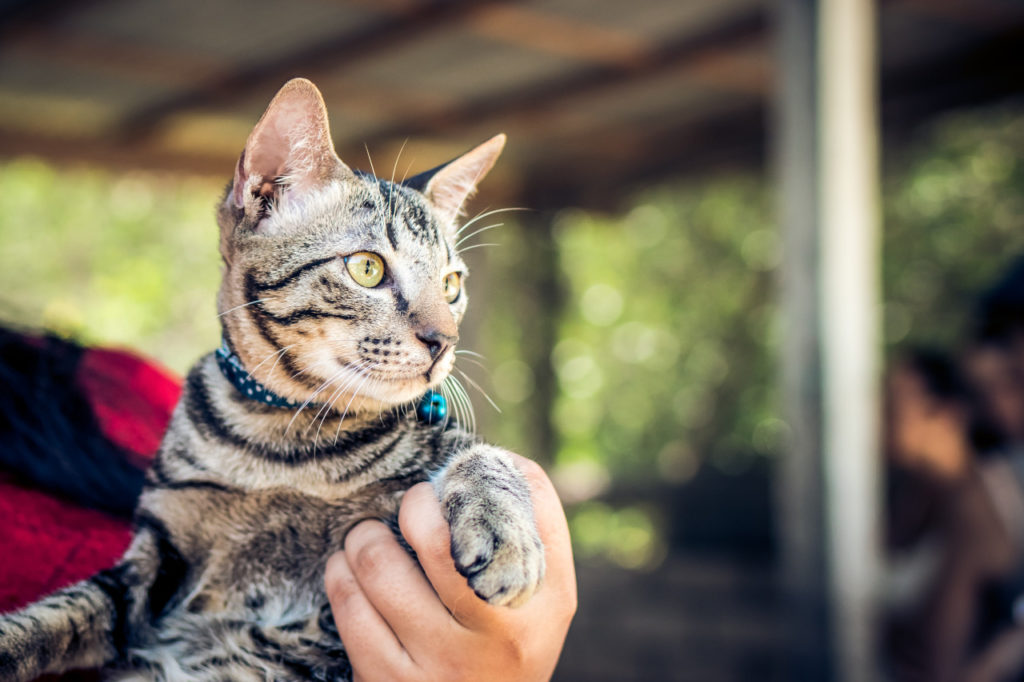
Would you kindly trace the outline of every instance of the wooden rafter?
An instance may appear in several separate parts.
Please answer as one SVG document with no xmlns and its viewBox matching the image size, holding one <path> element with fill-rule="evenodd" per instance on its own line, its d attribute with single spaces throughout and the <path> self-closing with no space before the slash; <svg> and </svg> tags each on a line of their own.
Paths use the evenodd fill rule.
<svg viewBox="0 0 1024 682">
<path fill-rule="evenodd" d="M 105 0 L 14 0 L 0 5 L 0 37 L 7 41 L 12 37 L 27 31 L 37 30 L 53 22 L 53 19 L 73 10 L 80 10 L 85 7 L 103 2 Z"/>
<path fill-rule="evenodd" d="M 95 38 L 87 35 L 41 26 L 32 26 L 13 33 L 5 39 L 4 50 L 6 54 L 44 60 L 66 66 L 80 68 L 84 66 L 96 71 L 143 81 L 153 81 L 184 86 L 194 82 L 194 73 L 223 74 L 226 66 L 220 61 L 181 51 L 171 51 L 137 43 L 119 42 Z"/>
<path fill-rule="evenodd" d="M 496 96 L 483 99 L 431 116 L 417 115 L 379 129 L 367 142 L 372 144 L 407 135 L 425 134 L 430 135 L 440 134 L 484 121 L 527 115 L 534 116 L 545 111 L 553 111 L 570 106 L 576 101 L 611 91 L 624 85 L 677 70 L 687 61 L 698 63 L 706 59 L 710 51 L 718 52 L 731 46 L 748 45 L 762 35 L 766 27 L 765 16 L 759 12 L 741 16 L 705 34 L 673 43 L 652 52 L 640 61 L 628 64 L 587 68 L 566 77 L 561 77 Z"/>
<path fill-rule="evenodd" d="M 235 162 L 234 158 L 208 154 L 176 152 L 160 147 L 145 145 L 112 143 L 106 140 L 74 138 L 31 133 L 18 129 L 0 128 L 0 156 L 6 157 L 27 156 L 37 156 L 61 163 L 82 163 L 92 165 L 99 165 L 122 170 L 144 169 L 177 172 L 198 175 L 213 175 L 226 177 Z"/>
<path fill-rule="evenodd" d="M 155 103 L 129 115 L 111 131 L 112 136 L 127 139 L 138 139 L 149 135 L 166 118 L 180 111 L 236 100 L 244 95 L 262 90 L 271 91 L 285 80 L 299 73 L 315 80 L 319 74 L 337 70 L 347 64 L 367 59 L 420 35 L 439 25 L 456 20 L 466 13 L 486 4 L 490 0 L 449 0 L 417 4 L 403 14 L 381 20 L 357 35 L 345 33 L 292 53 L 205 80 L 186 92 Z"/>
<path fill-rule="evenodd" d="M 528 6 L 505 3 L 498 3 L 474 9 L 462 18 L 462 24 L 478 34 L 519 47 L 572 58 L 596 64 L 626 65 L 643 62 L 650 51 L 650 43 L 640 37 L 624 31 L 602 27 L 574 18 L 556 16 Z"/>
<path fill-rule="evenodd" d="M 725 115 L 691 124 L 663 122 L 645 134 L 618 126 L 593 131 L 589 144 L 586 137 L 569 138 L 560 146 L 558 155 L 538 160 L 532 167 L 523 169 L 523 175 L 530 180 L 530 187 L 540 186 L 540 190 L 522 200 L 532 208 L 546 209 L 576 205 L 609 210 L 620 209 L 632 193 L 653 182 L 664 182 L 668 177 L 704 176 L 717 170 L 756 167 L 762 163 L 765 151 L 765 112 L 763 104 L 752 104 Z M 593 140 L 604 136 L 613 137 L 620 134 L 628 135 L 632 148 L 629 153 L 614 149 L 607 154 L 603 148 L 595 148 Z"/>
<path fill-rule="evenodd" d="M 1020 75 L 1024 67 L 1024 53 L 1020 48 L 1024 38 L 1024 26 L 1018 25 L 992 35 L 968 48 L 929 62 L 893 73 L 883 74 L 881 83 L 883 121 L 891 128 L 912 124 L 932 112 L 971 103 L 983 102 L 1020 92 Z"/>
<path fill-rule="evenodd" d="M 899 0 L 896 6 L 919 15 L 941 19 L 958 26 L 966 25 L 985 30 L 999 29 L 1004 26 L 1008 18 L 1012 18 L 1014 10 L 1019 13 L 1019 7 L 1012 3 L 1000 3 L 989 0 Z"/>
</svg>

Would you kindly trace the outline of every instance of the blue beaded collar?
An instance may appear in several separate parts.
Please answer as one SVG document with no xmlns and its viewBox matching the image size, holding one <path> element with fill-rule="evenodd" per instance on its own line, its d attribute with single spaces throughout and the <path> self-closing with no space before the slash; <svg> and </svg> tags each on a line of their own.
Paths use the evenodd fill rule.
<svg viewBox="0 0 1024 682">
<path fill-rule="evenodd" d="M 252 377 L 250 373 L 245 369 L 237 355 L 231 349 L 226 339 L 222 339 L 222 345 L 215 351 L 215 356 L 222 373 L 240 393 L 250 399 L 275 407 L 294 409 L 300 408 L 303 404 L 276 394 Z M 420 420 L 428 424 L 441 423 L 448 417 L 447 402 L 444 396 L 432 390 L 428 390 L 420 399 L 417 406 L 417 415 Z M 315 406 L 315 402 L 308 405 Z"/>
<path fill-rule="evenodd" d="M 226 339 L 222 339 L 222 344 L 215 353 L 218 364 L 223 374 L 234 386 L 240 393 L 248 398 L 271 406 L 294 409 L 300 408 L 303 404 L 281 396 L 271 391 L 251 376 L 249 372 L 245 369 L 237 355 L 231 350 Z"/>
</svg>

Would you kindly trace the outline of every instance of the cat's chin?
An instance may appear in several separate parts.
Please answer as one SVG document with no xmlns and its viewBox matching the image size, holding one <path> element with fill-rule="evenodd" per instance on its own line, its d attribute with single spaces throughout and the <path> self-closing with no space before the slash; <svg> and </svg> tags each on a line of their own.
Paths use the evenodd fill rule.
<svg viewBox="0 0 1024 682">
<path fill-rule="evenodd" d="M 428 390 L 437 389 L 447 376 L 447 373 L 436 372 L 430 382 L 423 374 L 394 379 L 381 379 L 371 382 L 372 386 L 362 386 L 355 395 L 349 394 L 335 397 L 334 403 L 342 408 L 347 405 L 349 414 L 360 412 L 377 412 L 403 406 L 418 401 Z"/>
<path fill-rule="evenodd" d="M 439 374 L 437 380 L 428 382 L 422 374 L 415 378 L 387 382 L 377 385 L 374 391 L 365 393 L 365 397 L 378 402 L 385 407 L 397 407 L 417 401 L 429 390 L 438 388 L 446 376 Z"/>
</svg>

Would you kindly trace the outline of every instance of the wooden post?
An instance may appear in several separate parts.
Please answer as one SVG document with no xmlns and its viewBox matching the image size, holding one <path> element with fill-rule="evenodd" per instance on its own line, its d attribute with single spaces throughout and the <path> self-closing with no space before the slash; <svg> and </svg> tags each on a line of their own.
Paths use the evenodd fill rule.
<svg viewBox="0 0 1024 682">
<path fill-rule="evenodd" d="M 826 552 L 824 482 L 822 454 L 821 315 L 818 297 L 820 278 L 818 218 L 818 123 L 816 55 L 817 0 L 782 0 L 778 5 L 776 44 L 779 79 L 774 110 L 774 155 L 783 256 L 780 271 L 780 304 L 784 336 L 780 361 L 784 418 L 790 428 L 790 438 L 776 471 L 776 500 L 782 592 L 788 608 L 786 622 L 791 643 L 788 678 L 811 680 L 829 679 L 828 590 Z"/>
<path fill-rule="evenodd" d="M 877 125 L 878 107 L 874 30 L 875 10 L 872 0 L 780 0 L 778 19 L 780 83 L 776 112 L 777 163 L 784 256 L 781 283 L 783 325 L 782 377 L 786 416 L 792 436 L 778 473 L 779 532 L 784 583 L 792 610 L 790 619 L 795 652 L 794 679 L 877 680 L 875 641 L 875 604 L 879 559 L 878 374 L 879 304 Z"/>
<path fill-rule="evenodd" d="M 530 247 L 531 257 L 524 260 L 517 283 L 526 293 L 521 297 L 517 311 L 523 328 L 522 348 L 525 359 L 532 369 L 534 380 L 534 391 L 527 408 L 533 450 L 531 456 L 546 466 L 553 462 L 558 446 L 557 434 L 552 423 L 555 401 L 558 390 L 557 379 L 551 361 L 551 352 L 557 340 L 558 328 L 566 296 L 560 274 L 557 248 L 552 236 L 553 209 L 546 208 L 565 196 L 549 199 L 543 191 L 535 191 L 526 195 L 533 198 L 527 205 L 539 209 L 520 214 L 519 220 L 533 240 Z"/>
<path fill-rule="evenodd" d="M 840 681 L 878 680 L 876 661 L 876 606 L 880 540 L 879 381 L 879 308 L 880 298 L 879 225 L 877 40 L 875 35 L 876 11 L 874 0 L 821 0 L 818 21 L 818 91 L 821 126 L 819 152 L 822 285 L 820 297 L 823 342 L 824 442 L 833 632 Z"/>
</svg>

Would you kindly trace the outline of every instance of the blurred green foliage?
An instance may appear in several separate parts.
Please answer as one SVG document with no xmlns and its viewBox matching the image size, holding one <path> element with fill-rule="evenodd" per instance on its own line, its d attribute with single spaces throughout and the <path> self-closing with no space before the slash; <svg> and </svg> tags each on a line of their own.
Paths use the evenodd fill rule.
<svg viewBox="0 0 1024 682">
<path fill-rule="evenodd" d="M 890 158 L 886 174 L 884 211 L 885 219 L 883 272 L 885 333 L 888 344 L 922 343 L 955 348 L 967 335 L 974 299 L 1017 257 L 1024 253 L 1024 106 L 949 115 L 928 130 L 916 143 Z"/>
<path fill-rule="evenodd" d="M 732 178 L 693 188 L 663 188 L 640 197 L 637 206 L 620 220 L 573 212 L 562 215 L 554 228 L 571 301 L 560 324 L 559 340 L 551 356 L 561 386 L 553 415 L 561 440 L 555 463 L 568 467 L 591 460 L 598 450 L 610 476 L 617 481 L 647 480 L 656 476 L 679 483 L 694 475 L 698 460 L 708 459 L 725 469 L 743 468 L 742 458 L 757 452 L 771 454 L 775 445 L 765 436 L 773 418 L 772 348 L 775 344 L 771 272 L 779 263 L 779 245 L 765 191 L 750 179 Z"/>
<path fill-rule="evenodd" d="M 43 327 L 92 343 L 112 344 L 140 350 L 180 372 L 220 341 L 214 299 L 219 277 L 219 259 L 213 209 L 221 188 L 211 180 L 134 173 L 121 176 L 97 169 L 57 169 L 36 160 L 25 159 L 0 164 L 0 183 L 8 192 L 0 217 L 0 317 L 33 328 Z"/>
<path fill-rule="evenodd" d="M 662 556 L 657 509 L 631 506 L 617 509 L 590 500 L 614 485 L 684 484 L 703 466 L 711 465 L 726 473 L 741 473 L 758 457 L 779 455 L 788 428 L 781 418 L 775 379 L 777 345 L 781 342 L 774 293 L 780 248 L 770 189 L 761 177 L 750 175 L 662 185 L 636 197 L 633 209 L 617 217 L 566 210 L 555 220 L 554 231 L 568 301 L 560 313 L 558 342 L 549 358 L 525 358 L 515 349 L 517 318 L 504 307 L 490 309 L 483 329 L 495 332 L 485 346 L 498 360 L 495 391 L 505 412 L 496 431 L 507 443 L 518 444 L 531 427 L 515 405 L 530 400 L 530 363 L 551 361 L 559 379 L 553 419 L 558 444 L 552 473 L 568 502 L 583 501 L 569 510 L 574 538 L 581 555 L 602 555 L 627 567 L 647 566 Z M 884 158 L 883 313 L 886 345 L 895 348 L 908 342 L 956 349 L 967 334 L 974 300 L 1024 248 L 1024 110 L 1020 106 L 961 113 L 945 117 Z M 488 263 L 502 282 L 514 282 L 534 236 L 514 229 L 502 236 L 508 250 Z M 500 383 L 510 376 L 513 396 L 507 396 Z M 624 556 L 627 536 L 640 543 Z M 518 293 L 502 290 L 503 302 Z"/>
<path fill-rule="evenodd" d="M 685 484 L 705 465 L 730 473 L 743 472 L 756 458 L 777 456 L 787 431 L 779 416 L 775 355 L 781 337 L 776 318 L 775 280 L 781 254 L 772 195 L 763 178 L 752 174 L 664 184 L 636 196 L 629 211 L 613 217 L 568 209 L 556 216 L 550 233 L 524 227 L 504 216 L 505 228 L 483 234 L 503 247 L 471 252 L 475 271 L 470 283 L 474 350 L 487 356 L 488 389 L 504 412 L 499 416 L 477 399 L 484 434 L 510 447 L 531 453 L 531 435 L 541 428 L 553 430 L 556 446 L 549 456 L 554 477 L 568 501 L 579 552 L 603 556 L 633 568 L 657 562 L 666 550 L 659 536 L 657 510 L 637 507 L 614 508 L 595 500 L 612 485 Z M 219 341 L 214 304 L 219 262 L 213 209 L 220 187 L 210 180 L 51 167 L 37 161 L 19 160 L 0 165 L 7 203 L 0 213 L 0 315 L 17 323 L 51 328 L 87 341 L 136 347 L 180 372 Z M 966 112 L 945 117 L 885 158 L 883 287 L 886 342 L 954 345 L 963 337 L 974 298 L 1024 246 L 1024 107 Z M 555 376 L 551 423 L 540 424 L 529 408 L 546 372 Z M 538 315 L 554 316 L 556 344 L 535 353 L 530 319 Z M 554 262 L 561 293 L 547 292 L 536 274 Z M 469 355 L 458 364 L 480 378 Z"/>
</svg>

